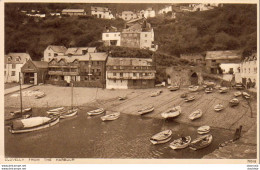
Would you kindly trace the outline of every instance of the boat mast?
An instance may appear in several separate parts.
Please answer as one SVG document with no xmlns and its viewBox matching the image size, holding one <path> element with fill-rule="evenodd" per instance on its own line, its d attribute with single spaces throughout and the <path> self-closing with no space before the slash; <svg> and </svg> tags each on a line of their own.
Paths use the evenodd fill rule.
<svg viewBox="0 0 260 170">
<path fill-rule="evenodd" d="M 20 103 L 21 115 L 22 113 L 22 94 L 21 81 L 21 72 L 19 72 L 19 77 L 20 91 Z"/>
<path fill-rule="evenodd" d="M 72 75 L 71 78 L 71 109 L 73 109 L 73 86 Z"/>
</svg>

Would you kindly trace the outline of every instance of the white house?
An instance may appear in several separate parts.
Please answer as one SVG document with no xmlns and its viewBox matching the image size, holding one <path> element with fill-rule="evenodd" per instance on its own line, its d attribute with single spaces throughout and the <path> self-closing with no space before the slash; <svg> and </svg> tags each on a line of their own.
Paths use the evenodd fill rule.
<svg viewBox="0 0 260 170">
<path fill-rule="evenodd" d="M 114 19 L 114 17 L 112 13 L 111 14 L 111 10 L 108 9 L 110 8 L 104 7 L 91 7 L 91 15 L 97 17 L 95 18 L 110 19 Z"/>
<path fill-rule="evenodd" d="M 118 31 L 116 27 L 111 26 L 110 28 L 106 28 L 105 32 L 102 33 L 102 40 L 104 43 L 104 45 L 109 46 L 120 46 L 121 44 L 121 32 Z"/>
<path fill-rule="evenodd" d="M 64 55 L 67 50 L 67 48 L 63 46 L 61 46 L 49 45 L 44 51 L 44 57 L 43 61 L 49 62 L 51 59 L 57 56 Z"/>
<path fill-rule="evenodd" d="M 158 11 L 158 13 L 159 15 L 166 14 L 169 12 L 172 12 L 172 6 L 167 6 Z"/>
<path fill-rule="evenodd" d="M 120 17 L 121 18 L 126 21 L 133 20 L 131 19 L 136 19 L 138 17 L 136 13 L 132 11 L 123 11 Z"/>
<path fill-rule="evenodd" d="M 30 59 L 31 59 L 30 55 L 27 53 L 7 53 L 9 54 L 5 55 L 4 66 L 4 74 L 5 80 L 4 78 L 5 83 L 15 82 L 19 82 L 19 75 L 21 71 L 21 67 Z"/>
<path fill-rule="evenodd" d="M 63 9 L 62 11 L 62 15 L 76 16 L 85 15 L 86 15 L 86 13 L 84 9 Z"/>
<path fill-rule="evenodd" d="M 146 19 L 151 17 L 155 17 L 156 16 L 155 12 L 156 11 L 151 8 L 146 8 L 148 9 L 139 11 L 137 15 L 138 15 L 138 18 L 146 18 Z"/>
</svg>

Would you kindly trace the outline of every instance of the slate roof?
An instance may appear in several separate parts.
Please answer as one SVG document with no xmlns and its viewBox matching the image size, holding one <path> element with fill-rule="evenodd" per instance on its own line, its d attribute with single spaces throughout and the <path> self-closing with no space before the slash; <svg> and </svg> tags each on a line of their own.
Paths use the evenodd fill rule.
<svg viewBox="0 0 260 170">
<path fill-rule="evenodd" d="M 67 48 L 63 46 L 50 45 L 46 48 L 51 48 L 54 52 L 61 53 L 65 53 L 67 50 Z"/>
<path fill-rule="evenodd" d="M 153 63 L 151 58 L 147 59 L 148 58 L 122 58 L 112 57 L 108 57 L 107 64 L 105 65 L 110 66 L 153 66 Z"/>
<path fill-rule="evenodd" d="M 106 7 L 95 7 L 91 6 L 91 11 L 98 11 L 103 12 L 107 12 L 110 10 Z"/>
<path fill-rule="evenodd" d="M 48 68 L 48 62 L 42 61 L 32 61 L 34 65 L 38 68 Z"/>
<path fill-rule="evenodd" d="M 27 53 L 7 53 L 9 54 L 5 55 L 5 61 L 4 59 L 5 64 L 22 64 L 29 60 L 30 59 L 31 59 L 30 55 Z"/>
<path fill-rule="evenodd" d="M 83 50 L 87 50 L 85 51 L 90 52 L 92 53 L 96 51 L 96 47 L 71 47 L 73 48 L 68 48 L 66 52 L 65 51 L 65 55 L 71 54 L 74 55 L 83 55 Z"/>
</svg>

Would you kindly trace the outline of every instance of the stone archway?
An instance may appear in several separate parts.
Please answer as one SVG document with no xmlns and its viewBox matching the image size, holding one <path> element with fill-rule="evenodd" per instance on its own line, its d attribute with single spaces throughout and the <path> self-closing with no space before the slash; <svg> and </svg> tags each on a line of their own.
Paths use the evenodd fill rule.
<svg viewBox="0 0 260 170">
<path fill-rule="evenodd" d="M 193 72 L 190 77 L 190 81 L 191 85 L 198 85 L 198 74 L 195 72 Z"/>
</svg>

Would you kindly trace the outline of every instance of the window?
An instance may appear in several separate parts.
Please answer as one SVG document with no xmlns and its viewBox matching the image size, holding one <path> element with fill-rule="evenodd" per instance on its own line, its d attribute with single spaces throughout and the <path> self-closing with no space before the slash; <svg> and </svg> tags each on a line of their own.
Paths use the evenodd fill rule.
<svg viewBox="0 0 260 170">
<path fill-rule="evenodd" d="M 8 59 L 8 61 L 12 61 L 12 56 L 9 56 Z"/>
<path fill-rule="evenodd" d="M 246 73 L 246 67 L 244 70 L 244 73 Z"/>
<path fill-rule="evenodd" d="M 145 37 L 147 37 L 147 34 L 145 34 Z"/>
<path fill-rule="evenodd" d="M 254 68 L 254 73 L 257 73 L 257 68 Z"/>
<path fill-rule="evenodd" d="M 136 77 L 136 73 L 133 73 L 133 76 Z"/>
<path fill-rule="evenodd" d="M 116 80 L 114 80 L 114 83 L 116 83 Z"/>
<path fill-rule="evenodd" d="M 216 62 L 216 60 L 212 60 L 212 62 Z"/>
<path fill-rule="evenodd" d="M 120 73 L 120 77 L 123 77 L 123 73 Z"/>
<path fill-rule="evenodd" d="M 117 35 L 118 34 L 114 34 L 115 38 Z"/>
<path fill-rule="evenodd" d="M 109 34 L 106 34 L 106 37 L 109 37 Z"/>
<path fill-rule="evenodd" d="M 250 73 L 250 68 L 248 68 L 248 73 Z"/>
<path fill-rule="evenodd" d="M 48 56 L 51 56 L 51 53 L 48 53 Z"/>
<path fill-rule="evenodd" d="M 15 71 L 12 71 L 11 76 L 15 76 Z"/>
<path fill-rule="evenodd" d="M 4 64 L 4 68 L 6 68 L 6 64 Z"/>
<path fill-rule="evenodd" d="M 20 61 L 21 59 L 21 57 L 19 55 L 17 58 L 16 56 L 16 61 Z"/>
<path fill-rule="evenodd" d="M 116 73 L 113 73 L 113 76 L 116 76 Z"/>
<path fill-rule="evenodd" d="M 14 64 L 12 64 L 12 69 L 15 69 L 16 67 L 16 65 Z"/>
<path fill-rule="evenodd" d="M 4 71 L 4 75 L 6 76 L 6 71 Z"/>
</svg>

